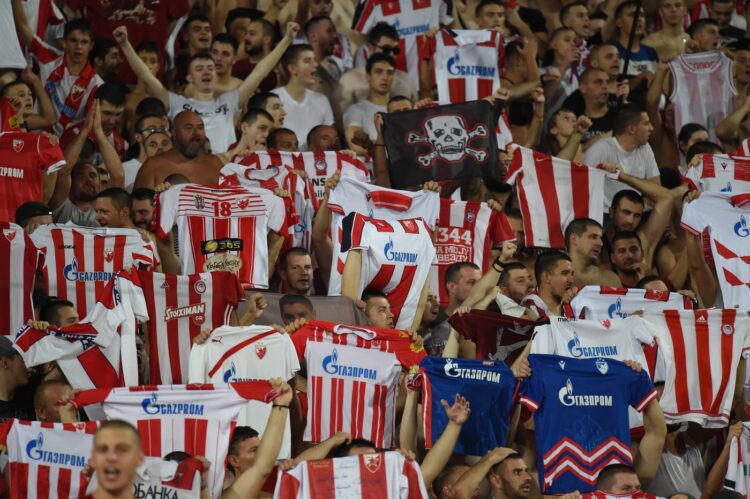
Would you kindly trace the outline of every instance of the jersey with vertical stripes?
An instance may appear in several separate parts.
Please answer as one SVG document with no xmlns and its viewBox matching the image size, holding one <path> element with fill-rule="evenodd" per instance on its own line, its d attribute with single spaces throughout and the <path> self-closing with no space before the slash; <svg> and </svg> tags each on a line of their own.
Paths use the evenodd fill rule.
<svg viewBox="0 0 750 499">
<path fill-rule="evenodd" d="M 188 457 L 179 462 L 172 460 L 168 461 L 158 458 L 146 457 L 143 463 L 136 468 L 132 486 L 134 498 L 173 499 L 201 499 L 201 475 L 203 467 L 201 461 L 194 457 Z M 94 493 L 99 483 L 95 473 L 88 484 L 87 491 Z"/>
<path fill-rule="evenodd" d="M 688 168 L 685 176 L 693 182 L 701 191 L 724 192 L 738 194 L 750 192 L 750 157 L 728 154 L 703 154 L 696 166 Z"/>
<path fill-rule="evenodd" d="M 37 330 L 25 325 L 14 338 L 14 346 L 22 356 L 28 368 L 48 362 L 56 362 L 72 387 L 76 389 L 103 388 L 122 386 L 133 386 L 138 384 L 138 364 L 135 340 L 137 323 L 148 319 L 147 310 L 136 274 L 121 272 L 112 279 L 92 310 L 80 323 L 64 327 L 50 326 L 45 330 Z"/>
<path fill-rule="evenodd" d="M 750 194 L 733 195 L 729 193 L 705 192 L 697 199 L 684 206 L 681 221 L 682 227 L 693 234 L 701 234 L 706 228 L 710 229 L 710 244 L 723 300 L 723 305 L 728 308 L 750 309 Z"/>
<path fill-rule="evenodd" d="M 81 319 L 88 314 L 112 277 L 127 266 L 134 266 L 140 268 L 150 268 L 158 265 L 158 255 L 151 242 L 145 243 L 139 231 L 132 229 L 92 228 L 57 224 L 40 226 L 31 234 L 31 238 L 37 247 L 44 252 L 45 259 L 41 274 L 42 287 L 49 296 L 53 296 L 73 302 Z"/>
<path fill-rule="evenodd" d="M 500 71 L 504 66 L 503 36 L 500 32 L 493 30 L 455 30 L 455 38 L 445 30 L 441 30 L 426 43 L 426 52 L 425 57 L 433 59 L 439 102 L 443 104 L 456 103 L 481 99 L 492 95 L 500 86 Z"/>
<path fill-rule="evenodd" d="M 518 200 L 523 219 L 526 246 L 565 249 L 564 230 L 571 221 L 580 218 L 591 218 L 601 223 L 604 210 L 604 183 L 607 171 L 551 156 L 529 149 L 517 147 L 506 180 L 510 183 L 515 183 L 518 194 Z"/>
<path fill-rule="evenodd" d="M 673 77 L 673 89 L 669 99 L 674 105 L 675 130 L 679 132 L 686 123 L 697 123 L 706 127 L 711 141 L 718 142 L 716 126 L 734 111 L 734 101 L 738 94 L 734 85 L 733 62 L 720 51 L 714 51 L 681 55 L 668 64 Z"/>
<path fill-rule="evenodd" d="M 393 319 L 397 328 L 409 328 L 414 320 L 422 290 L 428 278 L 431 267 L 435 260 L 435 249 L 426 223 L 421 219 L 412 219 L 387 221 L 370 218 L 356 213 L 351 213 L 344 218 L 342 225 L 343 239 L 341 245 L 342 254 L 355 249 L 362 251 L 361 266 L 357 296 L 366 291 L 381 291 L 386 295 L 393 315 Z"/>
<path fill-rule="evenodd" d="M 429 495 L 424 485 L 420 468 L 417 462 L 407 460 L 398 452 L 378 453 L 302 462 L 295 467 L 285 472 L 280 471 L 273 497 L 277 499 L 347 499 L 351 498 L 374 499 L 427 499 Z"/>
<path fill-rule="evenodd" d="M 743 430 L 739 438 L 733 437 L 730 443 L 729 461 L 724 482 L 724 487 L 740 494 L 744 497 L 747 497 L 750 490 L 750 423 L 745 421 Z"/>
<path fill-rule="evenodd" d="M 365 326 L 350 326 L 318 321 L 310 321 L 291 335 L 298 357 L 307 359 L 308 385 L 308 407 L 305 440 L 319 442 L 342 430 L 376 442 L 377 448 L 388 448 L 394 445 L 394 405 L 399 375 L 402 369 L 408 369 L 417 365 L 426 354 L 422 347 L 413 343 L 408 332 Z"/>
<path fill-rule="evenodd" d="M 560 494 L 575 490 L 582 493 L 594 491 L 597 476 L 605 466 L 615 463 L 632 464 L 628 418 L 628 406 L 641 412 L 658 396 L 646 371 L 636 372 L 618 360 L 601 358 L 577 359 L 553 355 L 531 354 L 528 359 L 533 374 L 521 384 L 521 404 L 534 413 L 538 461 L 539 483 L 543 494 Z"/>
<path fill-rule="evenodd" d="M 426 448 L 431 448 L 440 437 L 448 424 L 449 419 L 441 403 L 442 399 L 452 404 L 458 393 L 470 403 L 472 413 L 462 426 L 460 435 L 454 449 L 454 453 L 476 456 L 483 456 L 494 448 L 505 446 L 511 414 L 517 386 L 516 379 L 511 370 L 501 361 L 466 359 L 455 359 L 429 356 L 424 358 L 420 363 L 418 376 L 422 386 L 422 418 Z"/>
<path fill-rule="evenodd" d="M 667 309 L 694 309 L 692 300 L 684 295 L 667 291 L 649 290 L 634 288 L 616 288 L 604 286 L 587 285 L 580 289 L 570 304 L 573 309 L 574 316 L 581 319 L 594 320 L 616 319 L 628 317 L 636 311 L 659 311 Z"/>
<path fill-rule="evenodd" d="M 40 133 L 8 132 L 0 134 L 0 149 L 2 156 L 0 163 L 0 221 L 6 221 L 15 220 L 15 210 L 25 202 L 42 200 L 44 175 L 50 175 L 65 166 L 65 159 L 59 145 L 51 143 L 49 138 Z"/>
<path fill-rule="evenodd" d="M 397 69 L 407 72 L 416 84 L 419 85 L 419 71 L 422 47 L 426 40 L 425 33 L 431 29 L 437 27 L 442 23 L 447 25 L 451 23 L 452 3 L 446 0 L 404 0 L 400 1 L 360 0 L 355 12 L 352 28 L 356 31 L 365 34 L 369 32 L 377 23 L 384 22 L 394 27 L 398 32 L 400 37 L 399 41 L 400 53 L 396 57 L 396 65 Z"/>
<path fill-rule="evenodd" d="M 581 495 L 582 499 L 667 499 L 641 491 L 635 492 L 631 494 L 614 494 L 598 490 L 597 491 L 586 493 Z"/>
<path fill-rule="evenodd" d="M 154 384 L 179 384 L 187 381 L 189 354 L 193 338 L 206 328 L 212 330 L 229 322 L 232 313 L 243 298 L 243 291 L 236 276 L 232 273 L 221 271 L 180 276 L 146 271 L 138 271 L 149 316 L 148 329 L 150 382 Z"/>
<path fill-rule="evenodd" d="M 267 234 L 269 230 L 283 234 L 284 224 L 284 207 L 280 198 L 272 194 L 265 196 L 244 187 L 213 188 L 195 184 L 176 185 L 159 194 L 154 207 L 153 221 L 154 231 L 160 238 L 166 237 L 176 223 L 178 230 L 179 250 L 183 275 L 221 270 L 229 271 L 236 274 L 243 286 L 258 288 L 268 288 L 268 256 Z"/>
<path fill-rule="evenodd" d="M 43 264 L 43 256 L 29 237 L 20 226 L 7 222 L 0 222 L 0 230 L 3 234 L 0 238 L 0 274 L 3 278 L 0 282 L 0 335 L 12 335 L 30 319 L 34 318 L 32 295 L 36 270 Z"/>
<path fill-rule="evenodd" d="M 694 422 L 707 428 L 725 427 L 728 422 L 733 399 L 737 368 L 741 358 L 747 358 L 750 353 L 750 318 L 743 312 L 733 309 L 698 310 L 649 312 L 644 314 L 645 322 L 656 338 L 666 364 L 665 385 L 660 401 L 667 422 L 672 423 L 685 421 Z"/>
<path fill-rule="evenodd" d="M 328 207 L 332 212 L 331 225 L 333 245 L 333 253 L 328 292 L 329 296 L 340 296 L 341 276 L 347 255 L 340 250 L 343 237 L 342 221 L 345 216 L 353 212 L 362 214 L 372 218 L 384 220 L 398 220 L 416 218 L 423 218 L 430 229 L 434 229 L 439 217 L 439 194 L 431 191 L 412 192 L 378 187 L 345 176 L 330 193 Z"/>
<path fill-rule="evenodd" d="M 240 410 L 250 400 L 272 401 L 276 395 L 267 381 L 248 382 L 225 384 L 143 386 L 124 388 L 89 390 L 77 393 L 74 400 L 80 407 L 100 403 L 108 419 L 122 419 L 134 425 L 138 430 L 144 455 L 148 457 L 162 457 L 173 451 L 183 451 L 194 456 L 204 456 L 212 465 L 208 472 L 208 491 L 215 498 L 221 494 L 224 476 L 224 466 L 213 463 L 225 463 L 232 431 Z"/>
<path fill-rule="evenodd" d="M 291 379 L 300 367 L 294 346 L 288 335 L 266 326 L 252 326 L 242 327 L 222 326 L 212 331 L 211 335 L 205 343 L 193 345 L 190 351 L 189 374 L 188 382 L 193 383 L 209 383 L 234 382 L 254 380 L 269 380 L 273 378 Z M 239 413 L 238 425 L 253 427 L 262 437 L 272 406 L 251 399 Z M 291 459 L 291 432 L 288 417 L 278 459 Z"/>
<path fill-rule="evenodd" d="M 0 427 L 0 445 L 6 447 L 9 461 L 8 468 L 10 499 L 75 499 L 85 497 L 88 481 L 84 473 L 84 468 L 90 457 L 94 442 L 94 435 L 99 425 L 97 421 L 73 423 L 57 423 L 8 419 Z"/>
<path fill-rule="evenodd" d="M 442 306 L 447 306 L 448 298 L 444 285 L 445 272 L 450 265 L 457 262 L 471 262 L 476 264 L 484 274 L 491 263 L 491 249 L 501 246 L 502 242 L 514 239 L 515 235 L 505 213 L 493 210 L 485 203 L 453 200 L 445 198 L 440 200 L 440 211 L 435 246 L 438 265 L 431 270 L 430 283 L 432 291 L 437 293 Z"/>
</svg>

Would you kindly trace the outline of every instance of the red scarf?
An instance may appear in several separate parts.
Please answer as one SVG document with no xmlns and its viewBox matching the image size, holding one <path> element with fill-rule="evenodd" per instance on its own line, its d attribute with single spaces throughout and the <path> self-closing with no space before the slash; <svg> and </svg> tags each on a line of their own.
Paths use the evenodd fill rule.
<svg viewBox="0 0 750 499">
<path fill-rule="evenodd" d="M 83 98 L 90 83 L 96 74 L 92 66 L 87 62 L 81 71 L 66 98 L 63 108 L 61 109 L 58 123 L 64 128 L 71 123 L 74 118 L 77 114 L 83 102 Z M 60 84 L 64 77 L 67 64 L 67 57 L 63 57 L 61 63 L 49 76 L 45 85 L 47 92 L 51 94 L 55 91 L 55 87 Z"/>
</svg>

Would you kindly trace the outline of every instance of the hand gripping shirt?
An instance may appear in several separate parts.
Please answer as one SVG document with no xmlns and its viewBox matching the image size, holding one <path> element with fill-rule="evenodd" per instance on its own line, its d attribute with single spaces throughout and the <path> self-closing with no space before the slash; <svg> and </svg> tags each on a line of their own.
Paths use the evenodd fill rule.
<svg viewBox="0 0 750 499">
<path fill-rule="evenodd" d="M 637 311 L 661 311 L 667 309 L 694 309 L 693 303 L 690 298 L 681 294 L 667 291 L 651 290 L 632 288 L 616 288 L 612 287 L 587 285 L 580 289 L 570 304 L 576 318 L 592 320 L 599 320 L 625 318 Z"/>
<path fill-rule="evenodd" d="M 619 361 L 604 358 L 576 359 L 561 356 L 532 354 L 528 358 L 533 375 L 521 384 L 521 404 L 534 413 L 538 459 L 539 482 L 543 494 L 561 494 L 576 490 L 583 492 L 594 492 L 597 475 L 607 465 L 617 463 L 632 464 L 628 418 L 628 406 L 641 411 L 658 396 L 645 370 L 638 373 Z"/>
</svg>

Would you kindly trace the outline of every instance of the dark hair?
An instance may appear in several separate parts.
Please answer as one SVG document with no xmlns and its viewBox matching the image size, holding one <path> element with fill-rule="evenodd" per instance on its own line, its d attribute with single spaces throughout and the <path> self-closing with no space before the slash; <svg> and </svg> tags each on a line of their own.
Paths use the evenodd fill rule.
<svg viewBox="0 0 750 499">
<path fill-rule="evenodd" d="M 251 125 L 257 121 L 261 117 L 268 119 L 272 124 L 274 121 L 273 117 L 266 110 L 258 108 L 249 108 L 242 117 L 241 122 L 246 124 Z"/>
<path fill-rule="evenodd" d="M 582 72 L 579 77 L 579 82 L 584 83 L 582 82 L 588 83 L 588 80 L 590 76 L 594 73 L 599 72 L 603 73 L 607 76 L 607 72 L 604 69 L 596 67 L 589 67 Z"/>
<path fill-rule="evenodd" d="M 627 132 L 627 128 L 632 125 L 637 125 L 641 122 L 643 110 L 641 107 L 633 104 L 627 104 L 620 107 L 618 110 L 614 120 L 613 133 L 615 136 L 623 134 Z"/>
<path fill-rule="evenodd" d="M 236 426 L 232 434 L 229 445 L 228 451 L 229 455 L 236 455 L 238 451 L 238 445 L 245 440 L 259 436 L 258 432 L 252 428 L 248 426 Z"/>
<path fill-rule="evenodd" d="M 269 36 L 268 37 L 274 38 L 276 34 L 275 32 L 274 25 L 266 19 L 261 18 L 259 19 L 254 19 L 251 23 L 260 23 L 262 28 L 263 33 L 263 37 Z"/>
<path fill-rule="evenodd" d="M 521 51 L 522 49 L 522 44 L 516 41 L 514 41 L 509 43 L 505 46 L 506 62 L 512 59 L 515 60 L 519 60 L 523 61 L 524 57 Z"/>
<path fill-rule="evenodd" d="M 402 95 L 395 95 L 388 100 L 387 105 L 389 105 L 396 102 L 403 101 L 407 101 L 411 103 L 412 102 L 410 98 L 406 96 Z"/>
<path fill-rule="evenodd" d="M 479 16 L 481 11 L 486 7 L 491 5 L 495 5 L 505 7 L 504 3 L 499 0 L 481 0 L 475 7 L 475 16 Z"/>
<path fill-rule="evenodd" d="M 64 27 L 64 31 L 63 38 L 67 38 L 73 31 L 80 31 L 89 36 L 89 38 L 94 39 L 93 30 L 88 20 L 84 18 L 78 18 L 67 22 Z"/>
<path fill-rule="evenodd" d="M 289 294 L 284 294 L 279 300 L 279 307 L 280 313 L 285 306 L 292 305 L 300 304 L 305 306 L 309 308 L 310 310 L 314 310 L 314 306 L 308 297 L 303 295 Z"/>
<path fill-rule="evenodd" d="M 661 281 L 661 278 L 655 275 L 648 275 L 642 278 L 636 283 L 635 288 L 639 288 L 643 289 L 647 285 L 652 282 L 659 281 Z"/>
<path fill-rule="evenodd" d="M 395 69 L 396 66 L 395 59 L 389 55 L 382 53 L 377 53 L 372 55 L 367 59 L 366 64 L 366 73 L 370 74 L 374 65 L 380 62 L 384 62 L 388 64 Z"/>
<path fill-rule="evenodd" d="M 552 65 L 554 61 L 554 50 L 549 47 L 542 57 L 542 65 L 547 66 Z M 558 36 L 562 33 L 566 31 L 572 31 L 575 36 L 575 32 L 572 28 L 564 26 L 555 29 L 550 33 L 549 38 L 549 44 Z"/>
<path fill-rule="evenodd" d="M 113 40 L 105 38 L 99 38 L 95 38 L 93 47 L 90 52 L 88 58 L 89 62 L 93 64 L 95 58 L 104 59 L 109 51 L 114 48 L 118 48 L 117 44 Z"/>
<path fill-rule="evenodd" d="M 141 449 L 141 444 L 140 435 L 137 429 L 130 423 L 123 420 L 115 419 L 111 420 L 105 421 L 104 420 L 97 430 L 95 435 L 97 435 L 103 431 L 109 429 L 124 430 L 132 434 L 133 437 L 136 444 L 136 448 Z"/>
<path fill-rule="evenodd" d="M 144 123 L 146 119 L 155 118 L 161 120 L 164 116 L 152 113 L 144 113 L 146 114 L 139 115 L 135 123 L 134 128 L 135 133 L 142 133 L 143 131 Z"/>
<path fill-rule="evenodd" d="M 110 187 L 100 192 L 96 195 L 96 199 L 107 198 L 111 199 L 113 205 L 118 211 L 127 208 L 132 211 L 132 200 L 130 194 L 125 189 L 118 187 Z"/>
<path fill-rule="evenodd" d="M 191 455 L 183 451 L 172 451 L 164 456 L 162 459 L 165 461 L 173 461 L 178 463 L 184 461 L 184 460 L 192 457 Z"/>
<path fill-rule="evenodd" d="M 552 250 L 543 253 L 537 257 L 534 269 L 535 278 L 538 286 L 542 281 L 541 277 L 544 272 L 551 273 L 556 268 L 559 261 L 572 261 L 570 257 L 567 253 L 557 250 Z"/>
<path fill-rule="evenodd" d="M 292 134 L 296 137 L 295 132 L 287 128 L 281 127 L 280 128 L 276 128 L 271 131 L 268 136 L 266 141 L 268 149 L 277 149 L 278 144 L 277 143 L 278 137 L 283 134 Z"/>
<path fill-rule="evenodd" d="M 281 255 L 279 260 L 280 268 L 285 270 L 287 266 L 287 261 L 290 256 L 311 256 L 308 250 L 304 248 L 299 246 L 295 246 L 287 250 Z"/>
<path fill-rule="evenodd" d="M 235 20 L 245 18 L 249 19 L 252 21 L 262 18 L 264 14 L 263 12 L 256 9 L 248 8 L 235 8 L 228 11 L 225 22 L 225 28 L 227 32 L 231 32 L 231 25 Z"/>
<path fill-rule="evenodd" d="M 622 199 L 625 199 L 633 203 L 638 204 L 645 205 L 643 197 L 640 193 L 632 189 L 622 189 L 615 194 L 612 200 L 611 206 L 614 210 L 618 207 Z"/>
<path fill-rule="evenodd" d="M 701 141 L 692 145 L 688 150 L 686 154 L 686 164 L 692 160 L 694 156 L 701 154 L 708 154 L 725 153 L 724 149 L 719 145 L 713 142 L 709 141 Z"/>
<path fill-rule="evenodd" d="M 616 463 L 604 467 L 599 473 L 596 483 L 596 488 L 606 493 L 612 487 L 615 475 L 621 473 L 632 474 L 636 474 L 635 469 L 629 465 L 620 463 Z"/>
<path fill-rule="evenodd" d="M 499 475 L 501 466 L 507 461 L 513 459 L 513 460 L 518 459 L 523 460 L 523 456 L 517 452 L 513 452 L 505 457 L 503 460 L 497 463 L 491 468 L 492 472 Z"/>
<path fill-rule="evenodd" d="M 199 51 L 188 58 L 186 68 L 189 69 L 192 63 L 197 60 L 208 60 L 213 61 L 212 57 L 208 51 Z"/>
<path fill-rule="evenodd" d="M 46 389 L 56 386 L 65 386 L 70 387 L 69 383 L 63 379 L 51 379 L 42 381 L 36 388 L 34 392 L 33 398 L 33 402 L 34 408 L 41 407 L 43 403 L 43 396 Z"/>
<path fill-rule="evenodd" d="M 444 279 L 444 285 L 447 292 L 447 286 L 449 282 L 455 283 L 459 278 L 461 271 L 465 268 L 469 268 L 479 270 L 481 269 L 478 266 L 472 262 L 466 261 L 461 262 L 456 262 L 448 266 L 445 272 Z"/>
<path fill-rule="evenodd" d="M 377 449 L 376 445 L 372 441 L 360 438 L 356 439 L 352 439 L 349 443 L 344 443 L 340 445 L 333 449 L 332 453 L 333 457 L 344 457 L 348 456 L 350 451 L 354 449 L 363 448 L 370 448 Z"/>
<path fill-rule="evenodd" d="M 305 35 L 309 40 L 309 35 L 310 31 L 318 25 L 326 21 L 333 22 L 329 16 L 316 16 L 309 19 L 305 24 L 303 28 Z"/>
<path fill-rule="evenodd" d="M 145 187 L 141 187 L 133 190 L 131 194 L 131 200 L 149 200 L 153 203 L 156 194 L 154 190 Z"/>
<path fill-rule="evenodd" d="M 371 299 L 374 298 L 382 298 L 387 299 L 387 295 L 381 291 L 373 290 L 366 290 L 368 291 L 364 291 L 361 297 L 361 300 L 366 303 Z"/>
<path fill-rule="evenodd" d="M 626 0 L 617 6 L 614 19 L 618 19 L 623 14 L 625 9 L 629 7 L 637 7 L 637 2 L 634 0 Z M 643 10 L 641 10 L 641 14 L 645 14 Z"/>
<path fill-rule="evenodd" d="M 719 3 L 734 3 L 734 0 L 710 0 L 710 4 Z"/>
<path fill-rule="evenodd" d="M 578 0 L 565 5 L 562 7 L 559 13 L 559 19 L 563 27 L 565 24 L 562 24 L 570 11 L 571 11 L 573 7 L 579 6 L 583 6 L 588 13 L 588 7 L 587 3 L 581 0 Z"/>
<path fill-rule="evenodd" d="M 211 24 L 210 23 L 210 19 L 206 16 L 198 12 L 194 12 L 188 16 L 183 25 L 183 30 L 187 29 L 191 23 L 197 21 Z"/>
<path fill-rule="evenodd" d="M 634 239 L 638 241 L 638 245 L 642 247 L 640 239 L 638 235 L 635 231 L 627 230 L 623 230 L 615 233 L 611 241 L 611 246 L 614 247 L 615 243 L 621 240 L 625 240 Z"/>
<path fill-rule="evenodd" d="M 239 46 L 238 42 L 235 38 L 230 35 L 226 33 L 217 33 L 213 38 L 211 44 L 211 48 L 216 43 L 220 43 L 227 44 L 231 45 L 234 53 L 236 55 Z"/>
<path fill-rule="evenodd" d="M 39 315 L 39 321 L 47 322 L 60 327 L 58 315 L 60 308 L 69 307 L 75 308 L 75 305 L 70 301 L 62 299 L 51 299 L 41 307 Z"/>
<path fill-rule="evenodd" d="M 381 38 L 386 37 L 398 41 L 400 37 L 398 31 L 394 27 L 389 24 L 385 22 L 379 22 L 373 26 L 373 28 L 368 32 L 367 39 L 368 43 L 375 45 L 379 42 Z"/>
<path fill-rule="evenodd" d="M 587 231 L 590 226 L 594 226 L 601 229 L 602 225 L 597 221 L 590 218 L 578 218 L 569 223 L 564 232 L 564 239 L 567 250 L 570 251 L 570 240 L 572 235 L 581 236 Z"/>
<path fill-rule="evenodd" d="M 125 93 L 122 84 L 117 81 L 109 81 L 111 82 L 106 82 L 99 86 L 94 95 L 95 98 L 109 103 L 114 106 L 125 106 Z"/>
<path fill-rule="evenodd" d="M 606 47 L 612 47 L 617 48 L 617 47 L 614 43 L 610 42 L 606 42 L 598 45 L 595 45 L 591 50 L 589 54 L 589 59 L 591 59 L 597 53 L 601 50 Z"/>
<path fill-rule="evenodd" d="M 282 56 L 280 62 L 281 66 L 284 71 L 288 71 L 288 66 L 295 64 L 302 53 L 308 51 L 313 51 L 312 47 L 308 44 L 298 44 L 288 47 Z"/>
<path fill-rule="evenodd" d="M 680 186 L 682 183 L 682 178 L 679 172 L 676 168 L 659 168 L 660 175 L 660 179 L 662 187 L 669 189 L 673 189 Z"/>
<path fill-rule="evenodd" d="M 248 99 L 246 108 L 249 109 L 254 108 L 266 110 L 266 106 L 268 102 L 271 98 L 279 98 L 278 95 L 272 92 L 259 92 Z"/>
<path fill-rule="evenodd" d="M 312 141 L 314 134 L 318 132 L 321 128 L 326 127 L 332 127 L 332 125 L 321 124 L 314 126 L 308 133 L 306 139 L 308 147 L 308 148 Z"/>
<path fill-rule="evenodd" d="M 155 41 L 149 40 L 142 40 L 134 49 L 137 54 L 141 52 L 145 52 L 154 53 L 159 57 L 159 48 Z"/>
<path fill-rule="evenodd" d="M 680 146 L 684 143 L 687 143 L 693 134 L 699 131 L 708 131 L 706 127 L 702 125 L 695 123 L 688 123 L 683 125 L 679 132 L 678 137 L 677 135 L 678 146 Z"/>
<path fill-rule="evenodd" d="M 699 19 L 690 24 L 687 30 L 688 35 L 692 38 L 700 31 L 705 28 L 712 25 L 718 28 L 719 26 L 718 22 L 711 18 L 702 18 L 704 19 Z"/>
<path fill-rule="evenodd" d="M 135 113 L 137 117 L 146 114 L 150 114 L 161 117 L 168 116 L 167 110 L 164 104 L 160 99 L 153 97 L 147 97 L 138 102 Z"/>
<path fill-rule="evenodd" d="M 526 266 L 519 262 L 510 262 L 504 266 L 499 278 L 498 284 L 503 287 L 507 287 L 510 279 L 510 275 L 511 271 L 516 270 L 526 269 Z"/>
</svg>

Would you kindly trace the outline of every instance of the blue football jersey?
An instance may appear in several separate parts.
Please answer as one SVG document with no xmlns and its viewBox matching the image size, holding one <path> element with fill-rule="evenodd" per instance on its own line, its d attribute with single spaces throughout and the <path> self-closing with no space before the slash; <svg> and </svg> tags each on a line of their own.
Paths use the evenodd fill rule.
<svg viewBox="0 0 750 499">
<path fill-rule="evenodd" d="M 421 360 L 419 374 L 422 384 L 423 421 L 426 448 L 430 448 L 443 432 L 449 421 L 440 401 L 445 400 L 449 405 L 453 405 L 457 393 L 470 401 L 471 414 L 463 426 L 454 453 L 481 456 L 498 446 L 505 446 L 509 421 L 517 386 L 516 380 L 511 370 L 501 361 L 486 361 L 471 359 L 456 359 L 428 356 Z"/>
<path fill-rule="evenodd" d="M 583 492 L 592 492 L 600 470 L 609 464 L 618 463 L 632 464 L 630 445 L 628 405 L 641 412 L 656 396 L 656 391 L 645 370 L 638 373 L 619 361 L 607 358 L 575 359 L 560 356 L 531 354 L 528 358 L 533 375 L 521 384 L 521 403 L 534 413 L 538 460 L 539 480 L 544 494 L 562 494 L 577 490 Z"/>
</svg>

